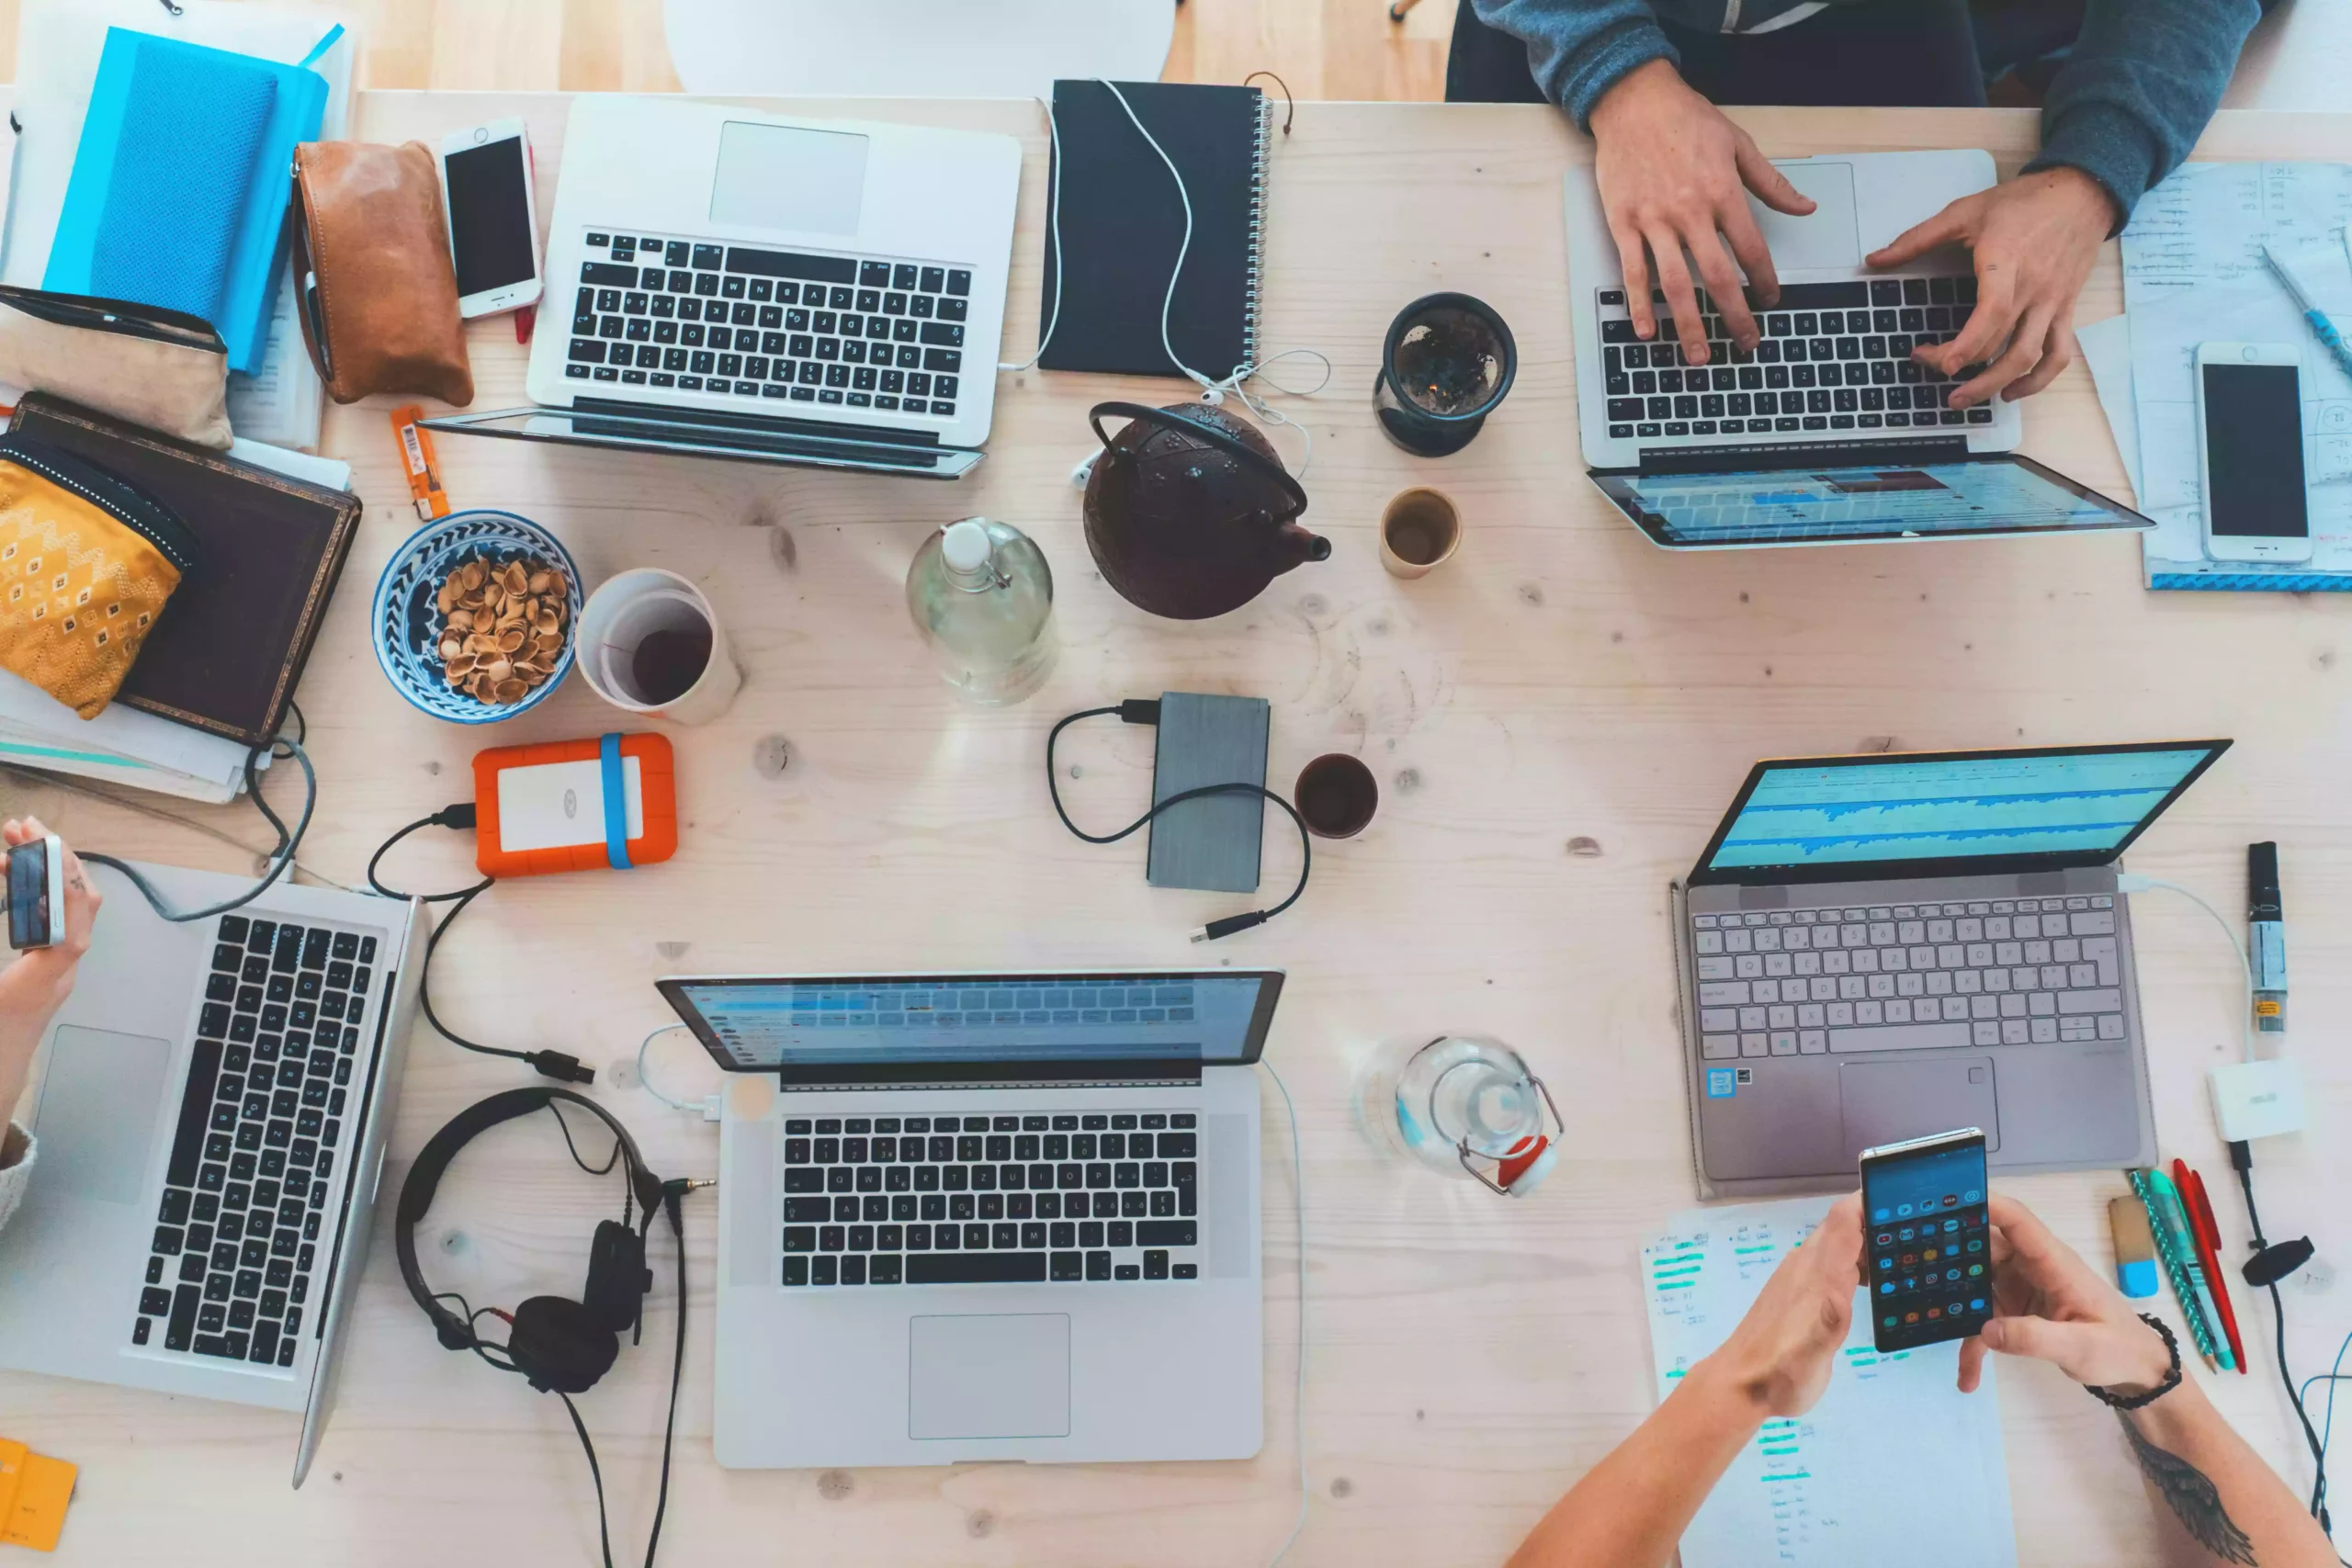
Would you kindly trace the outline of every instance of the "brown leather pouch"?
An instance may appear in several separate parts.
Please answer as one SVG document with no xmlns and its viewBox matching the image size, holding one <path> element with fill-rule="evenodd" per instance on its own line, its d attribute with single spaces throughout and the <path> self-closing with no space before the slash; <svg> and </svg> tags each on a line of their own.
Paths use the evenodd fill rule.
<svg viewBox="0 0 2352 1568">
<path fill-rule="evenodd" d="M 434 153 L 420 141 L 396 147 L 353 142 L 305 142 L 295 150 L 293 215 L 295 285 L 302 290 L 300 315 L 307 346 L 330 395 L 343 404 L 377 393 L 421 394 L 458 407 L 471 403 L 473 389 Z"/>
</svg>

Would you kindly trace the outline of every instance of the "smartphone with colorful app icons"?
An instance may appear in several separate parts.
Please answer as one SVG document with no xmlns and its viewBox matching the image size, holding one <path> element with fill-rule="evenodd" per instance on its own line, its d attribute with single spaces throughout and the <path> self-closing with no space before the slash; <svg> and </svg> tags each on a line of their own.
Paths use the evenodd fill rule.
<svg viewBox="0 0 2352 1568">
<path fill-rule="evenodd" d="M 1967 1128 L 1863 1150 L 1860 1157 L 1864 1216 L 1864 1280 L 1877 1350 L 1890 1352 L 1973 1336 L 1993 1314 L 1993 1273 L 1986 1190 L 1985 1136 L 1980 1129 Z"/>
</svg>

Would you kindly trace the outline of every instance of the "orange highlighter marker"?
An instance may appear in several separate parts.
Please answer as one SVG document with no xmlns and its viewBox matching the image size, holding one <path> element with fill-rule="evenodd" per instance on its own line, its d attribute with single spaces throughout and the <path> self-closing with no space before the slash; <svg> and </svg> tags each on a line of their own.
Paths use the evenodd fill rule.
<svg viewBox="0 0 2352 1568">
<path fill-rule="evenodd" d="M 2222 1275 L 2219 1256 L 2222 1243 L 2208 1193 L 2199 1175 L 2177 1157 L 2173 1165 L 2177 1183 L 2185 1196 L 2194 1241 L 2238 1371 L 2243 1374 L 2247 1371 L 2247 1360 L 2233 1305 Z"/>
</svg>

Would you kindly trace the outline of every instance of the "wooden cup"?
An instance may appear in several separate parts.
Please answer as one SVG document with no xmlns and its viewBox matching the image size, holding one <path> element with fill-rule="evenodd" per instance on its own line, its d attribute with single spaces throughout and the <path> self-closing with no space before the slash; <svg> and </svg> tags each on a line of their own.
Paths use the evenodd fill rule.
<svg viewBox="0 0 2352 1568">
<path fill-rule="evenodd" d="M 1381 517 L 1380 557 L 1384 569 L 1399 579 L 1419 579 L 1451 558 L 1460 545 L 1463 531 L 1458 510 L 1447 496 L 1432 489 L 1419 487 L 1402 491 L 1389 502 Z"/>
</svg>

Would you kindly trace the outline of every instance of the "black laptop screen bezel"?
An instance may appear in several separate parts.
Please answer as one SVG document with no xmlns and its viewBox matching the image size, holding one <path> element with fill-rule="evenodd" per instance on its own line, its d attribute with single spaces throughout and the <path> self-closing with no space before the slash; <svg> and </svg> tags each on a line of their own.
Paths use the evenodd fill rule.
<svg viewBox="0 0 2352 1568">
<path fill-rule="evenodd" d="M 721 1069 L 732 1073 L 772 1075 L 786 1088 L 892 1088 L 1043 1082 L 1154 1081 L 1197 1078 L 1203 1066 L 1252 1065 L 1259 1061 L 1285 977 L 1282 969 L 1131 970 L 1018 972 L 970 971 L 857 975 L 745 975 L 667 976 L 656 980 L 657 988 Z M 746 1066 L 733 1060 L 685 990 L 689 987 L 819 984 L 850 986 L 871 984 L 947 986 L 962 982 L 1062 984 L 1102 983 L 1130 979 L 1156 983 L 1255 978 L 1261 985 L 1239 1055 L 1232 1057 L 1040 1059 L 996 1056 L 955 1062 L 858 1066 L 844 1064 Z"/>
<path fill-rule="evenodd" d="M 1801 545 L 1839 545 L 1991 537 L 2064 537 L 2102 532 L 2150 530 L 2154 520 L 2022 454 L 1922 449 L 1919 445 L 1891 441 L 1883 443 L 1858 442 L 1828 449 L 1809 445 L 1647 454 L 1639 468 L 1588 468 L 1593 485 L 1654 543 L 1668 549 L 1761 548 Z M 2043 528 L 2000 526 L 1939 528 L 1930 532 L 1907 531 L 1896 525 L 1880 533 L 1791 535 L 1767 539 L 1701 539 L 1682 537 L 1630 493 L 1624 480 L 1674 474 L 1746 474 L 1808 470 L 1820 468 L 1940 467 L 1961 464 L 2000 463 L 2018 466 L 2109 513 L 2105 520 Z"/>
<path fill-rule="evenodd" d="M 1872 753 L 1812 758 L 1770 759 L 1755 762 L 1691 872 L 1688 886 L 1774 886 L 2059 871 L 2110 864 L 2233 744 L 2226 739 L 2075 746 Z M 2203 750 L 2207 754 L 2110 849 L 1716 868 L 1711 863 L 1767 772 L 1778 770 L 2113 754 Z"/>
</svg>

